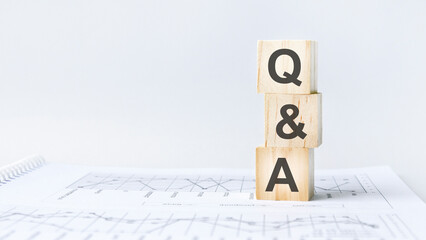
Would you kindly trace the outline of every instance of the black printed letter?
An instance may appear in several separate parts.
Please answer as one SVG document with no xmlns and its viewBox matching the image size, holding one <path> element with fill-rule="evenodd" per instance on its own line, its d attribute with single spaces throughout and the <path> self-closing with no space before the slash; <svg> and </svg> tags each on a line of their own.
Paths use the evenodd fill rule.
<svg viewBox="0 0 426 240">
<path fill-rule="evenodd" d="M 298 79 L 301 69 L 301 64 L 300 59 L 296 52 L 290 49 L 279 49 L 274 52 L 270 57 L 268 63 L 268 70 L 270 75 L 273 80 L 279 83 L 285 84 L 289 83 L 293 83 L 298 86 L 300 86 L 302 82 Z M 294 65 L 294 68 L 292 73 L 284 72 L 284 77 L 280 77 L 277 73 L 275 67 L 276 62 L 279 56 L 281 56 L 282 55 L 287 55 L 291 57 L 293 61 Z"/>
<path fill-rule="evenodd" d="M 295 182 L 287 162 L 286 158 L 278 158 L 272 174 L 268 184 L 266 190 L 270 192 L 273 191 L 275 184 L 289 184 L 289 186 L 292 192 L 298 192 L 298 189 Z M 278 178 L 281 167 L 284 171 L 285 175 L 286 178 Z"/>
</svg>

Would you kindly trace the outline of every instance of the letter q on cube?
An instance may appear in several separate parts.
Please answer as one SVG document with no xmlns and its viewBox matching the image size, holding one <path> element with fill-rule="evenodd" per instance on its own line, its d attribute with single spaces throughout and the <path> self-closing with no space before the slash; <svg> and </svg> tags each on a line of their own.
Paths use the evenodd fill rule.
<svg viewBox="0 0 426 240">
<path fill-rule="evenodd" d="M 274 40 L 268 41 L 262 40 L 258 42 L 258 66 L 257 93 L 303 94 L 317 93 L 317 42 L 309 40 Z"/>
</svg>

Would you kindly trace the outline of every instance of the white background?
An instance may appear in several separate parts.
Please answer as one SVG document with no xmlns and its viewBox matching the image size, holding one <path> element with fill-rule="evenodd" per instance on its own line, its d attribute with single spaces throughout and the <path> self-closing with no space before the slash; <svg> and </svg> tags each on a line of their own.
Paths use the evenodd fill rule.
<svg viewBox="0 0 426 240">
<path fill-rule="evenodd" d="M 34 153 L 42 154 L 51 161 L 122 166 L 155 167 L 197 167 L 254 168 L 256 147 L 264 144 L 263 95 L 256 93 L 256 48 L 258 39 L 316 39 L 319 43 L 319 89 L 323 94 L 323 145 L 316 150 L 316 168 L 336 168 L 390 165 L 414 191 L 426 200 L 425 118 L 426 6 L 425 1 L 312 1 L 308 2 L 264 1 L 187 1 L 183 0 L 157 1 L 17 1 L 0 1 L 0 166 Z"/>
</svg>

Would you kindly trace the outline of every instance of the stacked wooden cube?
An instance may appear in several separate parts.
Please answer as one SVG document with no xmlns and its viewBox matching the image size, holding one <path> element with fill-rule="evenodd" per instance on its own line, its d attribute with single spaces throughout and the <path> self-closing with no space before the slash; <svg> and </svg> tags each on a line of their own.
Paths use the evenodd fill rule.
<svg viewBox="0 0 426 240">
<path fill-rule="evenodd" d="M 308 40 L 280 40 L 278 41 L 258 41 L 258 69 L 257 92 L 265 94 L 265 146 L 256 148 L 256 198 L 264 200 L 275 200 L 308 201 L 314 194 L 314 149 L 322 144 L 322 101 L 321 94 L 317 92 L 317 42 Z"/>
</svg>

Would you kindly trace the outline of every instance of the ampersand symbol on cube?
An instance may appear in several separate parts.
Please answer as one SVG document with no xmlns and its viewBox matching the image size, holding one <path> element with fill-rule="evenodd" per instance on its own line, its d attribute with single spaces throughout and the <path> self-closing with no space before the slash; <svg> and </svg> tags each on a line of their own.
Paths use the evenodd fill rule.
<svg viewBox="0 0 426 240">
<path fill-rule="evenodd" d="M 294 119 L 298 116 L 299 112 L 299 110 L 296 105 L 290 104 L 286 104 L 281 108 L 280 112 L 283 119 L 278 123 L 276 127 L 276 131 L 278 135 L 279 136 L 284 139 L 292 139 L 298 136 L 303 139 L 308 135 L 304 131 L 303 133 L 304 123 L 295 124 Z M 292 133 L 285 133 L 283 129 L 283 128 L 287 123 L 289 126 L 293 131 Z M 288 114 L 286 110 L 291 109 L 292 111 L 291 115 Z"/>
</svg>

